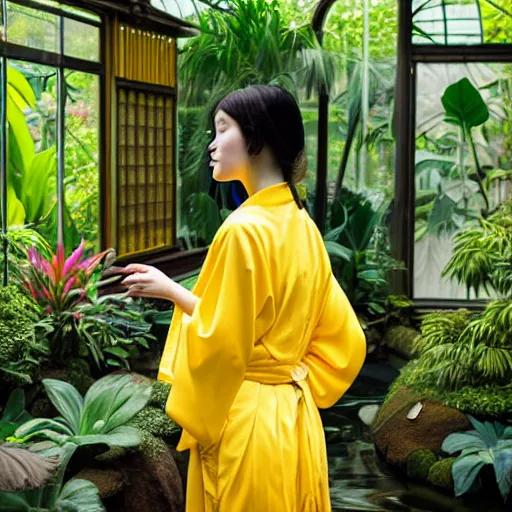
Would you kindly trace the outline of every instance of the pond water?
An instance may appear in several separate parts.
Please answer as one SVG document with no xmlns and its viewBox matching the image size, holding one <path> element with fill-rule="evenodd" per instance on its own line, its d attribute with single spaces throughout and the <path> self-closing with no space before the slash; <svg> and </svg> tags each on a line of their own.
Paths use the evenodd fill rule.
<svg viewBox="0 0 512 512">
<path fill-rule="evenodd" d="M 362 406 L 382 403 L 390 383 L 397 377 L 398 371 L 387 363 L 366 364 L 357 380 L 341 401 L 330 409 L 322 412 L 322 417 L 326 431 L 332 506 L 332 512 L 351 511 L 412 511 L 498 512 L 512 510 L 512 505 L 506 506 L 497 500 L 481 494 L 477 497 L 470 495 L 457 499 L 436 490 L 432 487 L 409 481 L 391 470 L 376 454 L 370 429 L 360 419 L 358 413 Z"/>
</svg>

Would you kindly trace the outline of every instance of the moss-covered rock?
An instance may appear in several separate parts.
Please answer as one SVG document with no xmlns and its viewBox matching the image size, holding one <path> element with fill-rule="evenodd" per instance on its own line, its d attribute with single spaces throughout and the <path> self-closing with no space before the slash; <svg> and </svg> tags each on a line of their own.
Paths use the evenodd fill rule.
<svg viewBox="0 0 512 512">
<path fill-rule="evenodd" d="M 149 460 L 157 459 L 160 456 L 168 452 L 169 448 L 165 442 L 161 439 L 145 431 L 141 431 L 141 444 L 139 448 L 140 452 Z"/>
<path fill-rule="evenodd" d="M 152 406 L 146 406 L 131 420 L 130 424 L 138 428 L 142 431 L 146 432 L 157 437 L 164 438 L 172 436 L 180 432 L 181 428 L 160 409 Z"/>
<path fill-rule="evenodd" d="M 465 414 L 470 414 L 474 416 L 492 417 L 499 420 L 506 418 L 512 418 L 512 394 L 509 386 L 488 385 L 484 386 L 466 386 L 457 390 L 447 391 L 440 390 L 435 381 L 436 376 L 426 377 L 424 371 L 417 367 L 416 361 L 412 361 L 403 368 L 400 375 L 392 385 L 385 402 L 390 401 L 399 390 L 405 387 L 415 396 L 436 401 L 448 407 L 456 409 Z"/>
<path fill-rule="evenodd" d="M 412 452 L 407 459 L 407 473 L 409 477 L 423 480 L 427 479 L 430 469 L 437 460 L 437 456 L 432 450 L 424 449 L 420 449 Z"/>
<path fill-rule="evenodd" d="M 16 366 L 16 371 L 31 376 L 34 366 L 30 364 L 23 365 L 23 361 L 35 339 L 35 333 L 34 326 L 37 320 L 37 315 L 35 303 L 24 293 L 17 286 L 0 286 L 0 368 L 7 367 L 13 363 L 22 363 Z M 1 372 L 0 377 L 8 381 L 12 381 L 13 377 Z M 19 383 L 15 378 L 14 385 Z"/>
<path fill-rule="evenodd" d="M 155 381 L 152 385 L 152 392 L 151 397 L 148 404 L 159 408 L 165 412 L 166 403 L 170 392 L 171 386 L 169 383 L 161 381 Z"/>
<path fill-rule="evenodd" d="M 428 474 L 428 481 L 435 486 L 450 490 L 454 486 L 452 474 L 452 466 L 456 459 L 454 456 L 449 458 L 444 458 L 438 461 L 430 467 Z"/>
<path fill-rule="evenodd" d="M 431 450 L 438 455 L 441 455 L 441 444 L 447 436 L 454 432 L 469 430 L 471 426 L 465 415 L 455 409 L 447 407 L 433 400 L 425 399 L 421 395 L 406 387 L 402 387 L 395 391 L 392 397 L 383 404 L 373 427 L 377 449 L 383 454 L 389 463 L 397 465 L 405 465 L 410 454 L 416 450 L 423 449 Z M 408 412 L 417 402 L 421 402 L 423 406 L 418 416 L 413 420 L 407 418 Z"/>
</svg>

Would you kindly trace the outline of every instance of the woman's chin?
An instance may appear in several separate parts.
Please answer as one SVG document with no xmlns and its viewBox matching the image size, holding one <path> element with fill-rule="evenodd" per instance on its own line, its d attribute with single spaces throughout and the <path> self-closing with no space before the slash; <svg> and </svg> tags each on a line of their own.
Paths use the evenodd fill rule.
<svg viewBox="0 0 512 512">
<path fill-rule="evenodd" d="M 227 174 L 222 172 L 218 165 L 216 165 L 213 170 L 213 179 L 219 182 L 223 182 L 230 181 L 230 178 L 225 175 Z"/>
</svg>

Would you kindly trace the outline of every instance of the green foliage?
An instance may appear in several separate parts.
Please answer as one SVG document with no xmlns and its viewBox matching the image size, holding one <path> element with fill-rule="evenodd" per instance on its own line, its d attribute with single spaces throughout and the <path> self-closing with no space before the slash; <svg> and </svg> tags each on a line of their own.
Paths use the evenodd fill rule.
<svg viewBox="0 0 512 512">
<path fill-rule="evenodd" d="M 428 475 L 428 481 L 432 484 L 438 487 L 445 489 L 453 489 L 452 467 L 456 459 L 455 457 L 448 457 L 440 460 L 433 464 L 430 469 Z"/>
<path fill-rule="evenodd" d="M 378 316 L 386 313 L 386 298 L 389 292 L 388 275 L 391 270 L 403 269 L 402 265 L 391 257 L 387 239 L 386 231 L 382 226 L 382 219 L 387 206 L 383 203 L 376 207 L 363 194 L 356 194 L 344 189 L 343 194 L 332 204 L 328 230 L 324 237 L 326 248 L 331 260 L 334 273 L 357 312 L 363 315 Z"/>
<path fill-rule="evenodd" d="M 512 300 L 491 301 L 481 314 L 473 315 L 464 310 L 450 313 L 435 313 L 425 316 L 422 327 L 422 337 L 416 342 L 416 346 L 421 352 L 415 371 L 420 374 L 423 383 L 433 379 L 441 391 L 457 390 L 467 386 L 479 386 L 491 385 L 502 386 L 508 384 L 512 378 Z"/>
<path fill-rule="evenodd" d="M 9 65 L 7 71 L 8 78 L 7 103 L 8 142 L 8 165 L 7 188 L 8 225 L 22 225 L 28 223 L 38 222 L 47 215 L 54 206 L 50 182 L 56 171 L 56 152 L 55 147 L 36 153 L 34 143 L 24 113 L 25 109 L 35 109 L 36 98 L 30 85 L 22 73 Z"/>
<path fill-rule="evenodd" d="M 183 81 L 188 84 L 184 99 L 188 105 L 207 103 L 209 95 L 221 88 L 234 89 L 257 83 L 267 83 L 287 79 L 286 74 L 295 71 L 303 70 L 300 65 L 304 63 L 304 59 L 296 61 L 302 50 L 314 48 L 321 59 L 312 58 L 315 62 L 303 68 L 309 68 L 310 74 L 303 79 L 306 84 L 312 75 L 319 81 L 328 84 L 334 72 L 333 62 L 319 54 L 320 50 L 313 32 L 309 26 L 294 28 L 288 27 L 280 12 L 277 0 L 228 0 L 228 9 L 225 13 L 214 9 L 208 9 L 202 12 L 199 18 L 200 35 L 190 39 L 185 45 L 182 51 L 180 72 Z"/>
<path fill-rule="evenodd" d="M 149 349 L 149 342 L 156 339 L 150 332 L 151 326 L 146 317 L 151 314 L 144 309 L 142 302 L 128 297 L 115 295 L 106 295 L 102 297 L 94 295 L 89 302 L 84 302 L 74 307 L 72 319 L 74 332 L 82 342 L 82 355 L 90 354 L 94 362 L 99 369 L 107 367 L 122 367 L 126 369 L 130 368 L 128 359 L 137 357 L 140 352 L 138 348 Z"/>
<path fill-rule="evenodd" d="M 30 414 L 25 409 L 25 394 L 23 389 L 19 388 L 11 393 L 4 408 L 2 416 L 0 418 L 0 444 L 7 439 L 5 438 L 12 436 L 17 428 L 22 424 L 31 419 Z"/>
<path fill-rule="evenodd" d="M 455 495 L 459 496 L 471 490 L 479 489 L 480 485 L 478 478 L 480 471 L 487 464 L 493 465 L 499 489 L 504 501 L 506 501 L 512 486 L 512 427 L 499 423 L 481 422 L 470 416 L 469 419 L 475 429 L 464 433 L 452 433 L 443 441 L 442 449 L 449 454 L 461 453 L 452 466 L 452 474 L 455 486 Z"/>
<path fill-rule="evenodd" d="M 168 382 L 160 381 L 155 381 L 152 385 L 152 391 L 150 400 L 149 404 L 159 408 L 163 411 L 165 411 L 167 400 L 170 392 L 171 386 Z"/>
<path fill-rule="evenodd" d="M 111 295 L 99 296 L 101 287 L 120 278 L 116 276 L 102 280 L 102 273 L 112 264 L 114 257 L 114 251 L 110 249 L 86 258 L 84 254 L 85 244 L 83 240 L 79 247 L 66 259 L 63 244 L 58 244 L 57 254 L 42 255 L 32 248 L 28 252 L 29 263 L 21 266 L 21 271 L 18 271 L 19 278 L 43 310 L 45 315 L 39 325 L 47 338 L 52 357 L 61 358 L 65 356 L 82 357 L 89 357 L 101 371 L 106 367 L 122 367 L 129 369 L 128 359 L 139 356 L 139 347 L 147 349 L 154 336 L 150 333 L 151 325 L 146 319 L 150 312 L 146 311 L 141 301 L 136 301 L 124 295 Z"/>
<path fill-rule="evenodd" d="M 430 469 L 437 460 L 437 456 L 432 450 L 426 449 L 420 449 L 412 452 L 407 459 L 407 475 L 412 478 L 422 479 L 423 480 L 427 478 Z"/>
<path fill-rule="evenodd" d="M 468 325 L 471 318 L 471 313 L 467 310 L 462 309 L 457 311 L 437 312 L 431 313 L 424 316 L 421 326 L 421 338 L 417 339 L 416 349 L 423 353 L 439 345 L 448 344 L 453 344 L 459 341 L 461 335 Z"/>
<path fill-rule="evenodd" d="M 54 419 L 36 418 L 25 423 L 16 430 L 14 440 L 25 443 L 35 437 L 47 438 L 61 445 L 72 443 L 78 446 L 93 444 L 106 444 L 110 446 L 137 446 L 140 442 L 139 430 L 126 424 L 147 404 L 151 394 L 151 388 L 149 382 L 130 375 L 110 375 L 99 380 L 90 388 L 84 398 L 72 385 L 62 381 L 44 378 L 43 383 L 50 400 L 61 416 Z"/>
<path fill-rule="evenodd" d="M 26 297 L 15 285 L 0 288 L 0 374 L 3 379 L 15 384 L 31 382 L 31 377 L 39 363 L 38 356 L 44 352 L 43 348 L 36 343 L 34 326 L 38 319 L 37 308 L 33 301 Z"/>
<path fill-rule="evenodd" d="M 446 275 L 478 293 L 482 286 L 488 293 L 492 289 L 504 296 L 511 296 L 512 284 L 512 201 L 509 200 L 502 204 L 496 212 L 486 219 L 480 219 L 477 226 L 469 226 L 455 236 L 453 254 L 442 274 Z"/>
</svg>

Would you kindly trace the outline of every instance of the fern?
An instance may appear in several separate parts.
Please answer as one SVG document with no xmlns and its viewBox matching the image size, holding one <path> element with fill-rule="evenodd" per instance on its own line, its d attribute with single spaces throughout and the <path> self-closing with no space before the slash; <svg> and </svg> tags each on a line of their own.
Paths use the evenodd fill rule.
<svg viewBox="0 0 512 512">
<path fill-rule="evenodd" d="M 511 296 L 512 272 L 512 200 L 502 204 L 496 212 L 487 219 L 480 219 L 478 227 L 471 226 L 455 235 L 453 255 L 443 271 L 443 276 L 447 276 L 465 285 L 468 289 L 473 289 L 477 295 L 482 287 L 488 293 L 492 290 L 505 297 Z"/>
</svg>

